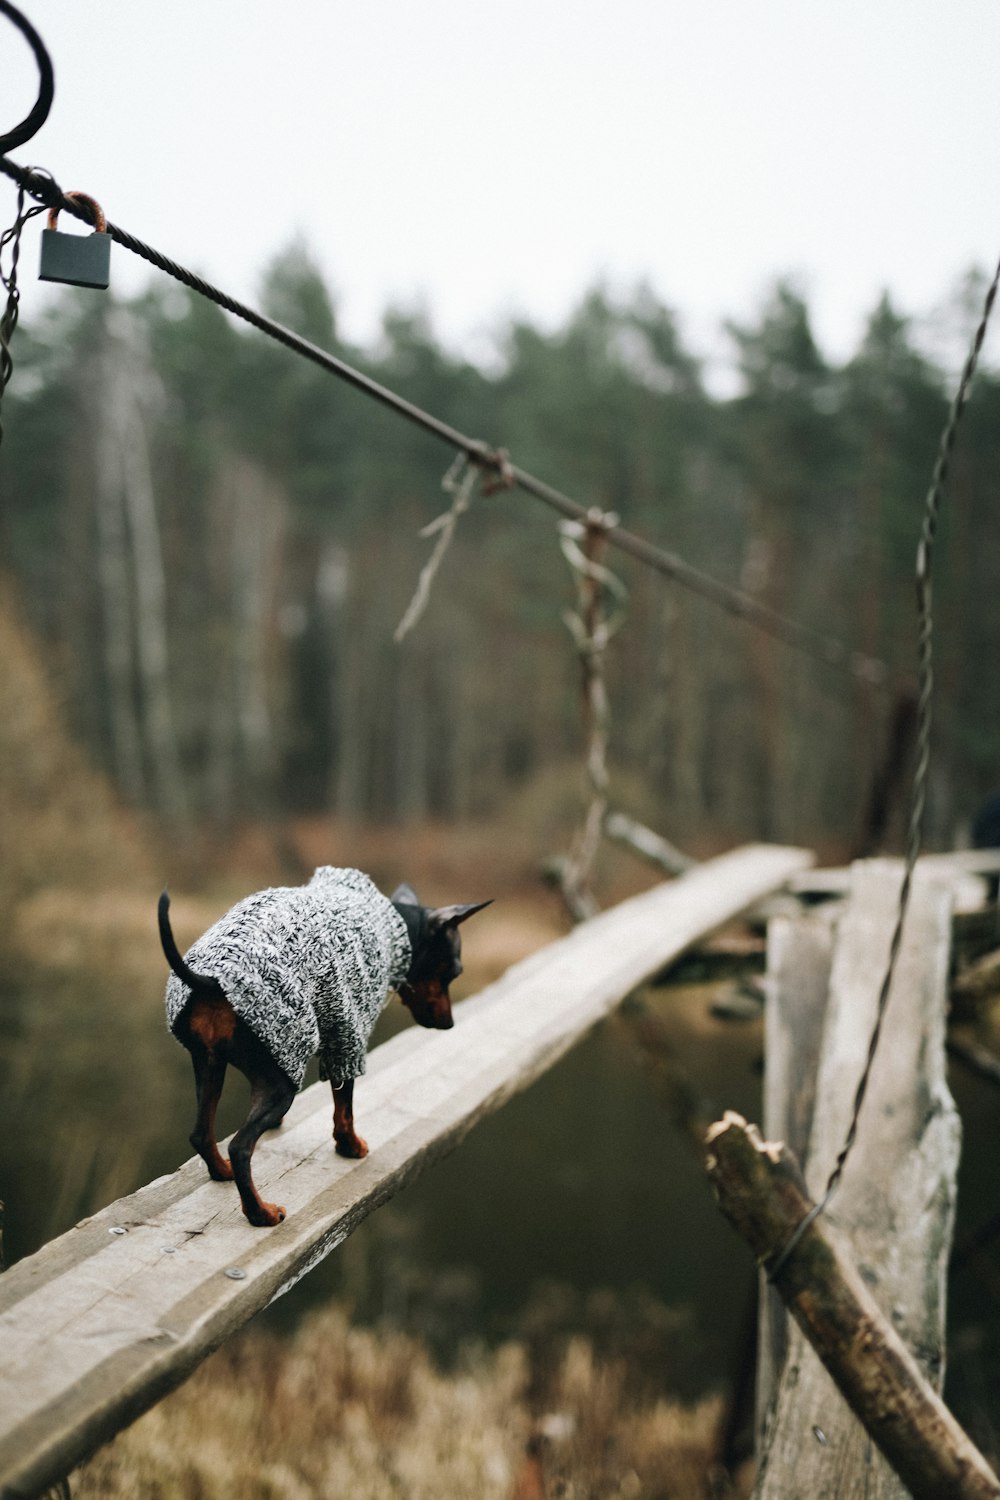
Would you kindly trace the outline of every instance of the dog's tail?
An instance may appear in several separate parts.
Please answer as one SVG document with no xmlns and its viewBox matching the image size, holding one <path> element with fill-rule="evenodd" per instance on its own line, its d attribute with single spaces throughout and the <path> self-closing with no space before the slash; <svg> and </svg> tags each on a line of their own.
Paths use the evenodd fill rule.
<svg viewBox="0 0 1000 1500">
<path fill-rule="evenodd" d="M 158 920 L 161 943 L 168 963 L 175 975 L 192 990 L 219 993 L 221 988 L 217 980 L 211 977 L 197 974 L 188 966 L 177 947 L 169 920 L 169 896 L 166 888 L 160 896 L 158 906 Z"/>
</svg>

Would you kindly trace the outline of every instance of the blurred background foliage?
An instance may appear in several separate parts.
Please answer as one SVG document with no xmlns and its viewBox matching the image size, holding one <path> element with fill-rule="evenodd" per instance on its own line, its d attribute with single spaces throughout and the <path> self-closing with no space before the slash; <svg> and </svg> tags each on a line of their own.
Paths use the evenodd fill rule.
<svg viewBox="0 0 1000 1500">
<path fill-rule="evenodd" d="M 19 638 L 36 641 L 58 702 L 88 761 L 106 774 L 124 805 L 154 814 L 176 832 L 223 836 L 240 820 L 322 812 L 366 823 L 492 816 L 579 756 L 577 674 L 559 614 L 572 598 L 551 513 L 516 491 L 479 499 L 461 524 L 424 619 L 399 648 L 391 640 L 429 546 L 416 532 L 448 504 L 439 484 L 451 456 L 434 440 L 179 287 L 160 282 L 132 302 L 71 292 L 33 319 L 29 301 L 17 336 L 0 475 L 3 556 L 19 609 Z M 674 313 L 645 285 L 622 298 L 594 286 L 562 327 L 546 332 L 516 319 L 498 333 L 494 363 L 481 369 L 442 347 L 426 314 L 390 308 L 373 348 L 348 347 L 339 336 L 335 302 L 303 243 L 295 242 L 263 275 L 264 310 L 467 433 L 506 447 L 519 464 L 765 603 L 885 660 L 898 687 L 915 664 L 911 575 L 919 513 L 946 408 L 946 378 L 887 295 L 873 310 L 855 355 L 833 366 L 815 344 L 805 297 L 789 281 L 776 284 L 753 322 L 728 325 L 739 390 L 726 399 L 710 392 Z M 705 846 L 753 836 L 852 847 L 893 699 L 796 654 L 627 560 L 611 559 L 631 587 L 631 611 L 608 664 L 617 798 L 675 839 Z M 1000 378 L 980 376 L 952 476 L 937 583 L 939 709 L 930 836 L 943 844 L 997 779 L 1000 702 L 984 688 L 983 662 L 999 643 L 993 596 L 1000 542 L 991 518 L 1000 432 Z M 952 332 L 961 343 L 976 278 L 952 307 Z"/>
</svg>

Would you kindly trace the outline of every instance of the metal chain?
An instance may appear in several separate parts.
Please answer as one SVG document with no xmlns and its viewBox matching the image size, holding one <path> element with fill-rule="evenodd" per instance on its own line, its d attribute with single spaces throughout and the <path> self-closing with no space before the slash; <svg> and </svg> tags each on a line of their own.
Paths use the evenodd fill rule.
<svg viewBox="0 0 1000 1500">
<path fill-rule="evenodd" d="M 826 1209 L 840 1181 L 858 1133 L 859 1121 L 879 1043 L 902 941 L 915 867 L 921 850 L 930 759 L 933 687 L 933 601 L 932 578 L 934 541 L 959 425 L 967 401 L 1000 282 L 999 261 L 986 295 L 983 308 L 941 438 L 937 459 L 925 501 L 915 566 L 915 581 L 918 627 L 918 658 L 917 753 L 912 791 L 904 872 L 896 917 L 865 1064 L 856 1090 L 851 1117 L 844 1143 L 827 1180 L 824 1195 L 799 1224 L 784 1249 L 768 1269 L 773 1282 L 813 1220 Z"/>
</svg>

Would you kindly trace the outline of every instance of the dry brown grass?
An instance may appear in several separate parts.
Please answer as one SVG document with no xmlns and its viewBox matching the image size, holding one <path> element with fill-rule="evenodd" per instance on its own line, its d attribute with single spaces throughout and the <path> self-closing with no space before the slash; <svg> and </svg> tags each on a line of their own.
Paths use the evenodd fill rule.
<svg viewBox="0 0 1000 1500">
<path fill-rule="evenodd" d="M 0 867 L 0 896 L 6 907 L 21 894 L 53 883 L 88 888 L 127 885 L 146 873 L 144 842 L 136 820 L 123 813 L 106 779 L 92 768 L 81 751 L 69 739 L 58 699 L 37 647 L 16 611 L 9 586 L 0 590 L 0 824 L 3 828 L 4 858 Z"/>
<path fill-rule="evenodd" d="M 517 1494 L 580 1500 L 626 1496 L 633 1500 L 700 1500 L 714 1493 L 709 1478 L 711 1443 L 719 1410 L 711 1400 L 689 1409 L 662 1400 L 639 1402 L 622 1363 L 599 1360 L 585 1339 L 570 1340 L 545 1382 L 547 1409 L 532 1410 L 528 1392 L 535 1383 L 525 1345 L 510 1343 L 493 1352 L 471 1352 L 448 1374 L 436 1368 L 422 1345 L 407 1335 L 352 1328 L 339 1308 L 314 1313 L 289 1341 L 262 1332 L 245 1335 L 214 1356 L 188 1382 L 107 1447 L 74 1477 L 73 1492 L 83 1500 L 308 1500 L 320 1496 L 375 1500 L 398 1496 L 411 1500 L 513 1500 Z"/>
</svg>

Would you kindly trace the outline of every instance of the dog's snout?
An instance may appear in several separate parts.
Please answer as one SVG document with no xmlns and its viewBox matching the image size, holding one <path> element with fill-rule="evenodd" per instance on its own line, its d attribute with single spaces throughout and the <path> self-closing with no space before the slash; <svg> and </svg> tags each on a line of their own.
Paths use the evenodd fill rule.
<svg viewBox="0 0 1000 1500">
<path fill-rule="evenodd" d="M 402 999 L 419 1025 L 429 1029 L 449 1029 L 453 1026 L 450 999 L 447 989 L 438 982 L 427 985 L 418 984 L 405 986 L 401 992 Z"/>
<path fill-rule="evenodd" d="M 433 1028 L 443 1030 L 451 1029 L 454 1023 L 451 1008 L 450 997 L 447 989 L 443 986 L 433 986 L 427 997 L 430 1017 L 428 1024 Z"/>
<path fill-rule="evenodd" d="M 432 1028 L 443 1030 L 451 1029 L 454 1023 L 448 991 L 442 987 L 434 990 L 429 997 L 429 1024 Z"/>
</svg>

